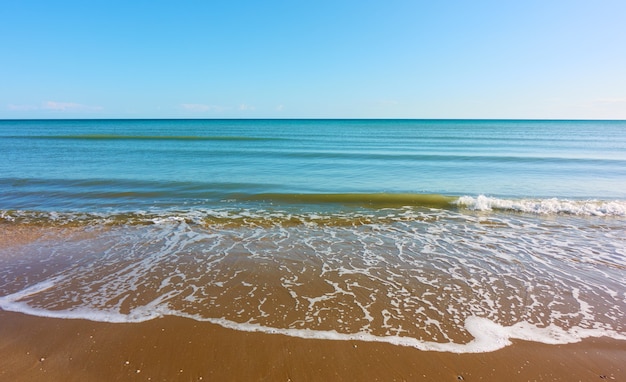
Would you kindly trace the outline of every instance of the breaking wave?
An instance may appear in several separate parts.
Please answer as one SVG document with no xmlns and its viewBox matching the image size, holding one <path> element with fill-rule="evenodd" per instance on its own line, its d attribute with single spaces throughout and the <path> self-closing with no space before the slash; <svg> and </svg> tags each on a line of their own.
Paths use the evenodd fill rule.
<svg viewBox="0 0 626 382">
<path fill-rule="evenodd" d="M 613 201 L 589 200 L 570 200 L 553 198 L 547 199 L 503 199 L 481 195 L 476 197 L 470 196 L 462 196 L 454 203 L 460 207 L 478 211 L 488 211 L 497 210 L 537 214 L 541 215 L 564 214 L 586 216 L 615 216 L 619 217 L 626 216 L 626 201 L 617 200 Z"/>
</svg>

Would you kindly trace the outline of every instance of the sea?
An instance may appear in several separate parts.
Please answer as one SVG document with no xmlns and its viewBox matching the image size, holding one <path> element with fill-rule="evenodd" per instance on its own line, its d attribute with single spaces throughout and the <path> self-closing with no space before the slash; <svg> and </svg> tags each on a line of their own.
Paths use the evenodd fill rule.
<svg viewBox="0 0 626 382">
<path fill-rule="evenodd" d="M 461 353 L 494 351 L 519 340 L 561 345 L 596 336 L 626 340 L 626 121 L 502 120 L 0 120 L 0 309 L 29 315 L 133 324 L 166 316 L 179 316 L 236 330 L 339 341 L 376 341 L 425 350 Z M 14 240 L 21 232 L 39 232 L 32 240 Z"/>
</svg>

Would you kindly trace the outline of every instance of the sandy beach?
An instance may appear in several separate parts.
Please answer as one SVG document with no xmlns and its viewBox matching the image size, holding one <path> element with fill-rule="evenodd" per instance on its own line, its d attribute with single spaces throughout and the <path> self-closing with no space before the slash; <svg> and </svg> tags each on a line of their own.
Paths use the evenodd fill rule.
<svg viewBox="0 0 626 382">
<path fill-rule="evenodd" d="M 626 380 L 626 342 L 604 338 L 594 338 L 568 345 L 548 345 L 535 342 L 515 341 L 513 345 L 494 352 L 471 354 L 460 354 L 419 350 L 391 344 L 353 341 L 305 339 L 276 334 L 246 332 L 229 329 L 213 324 L 180 317 L 168 316 L 139 323 L 108 323 L 77 319 L 45 318 L 0 310 L 0 381 L 242 381 L 579 381 Z M 33 226 L 15 226 L 0 232 L 3 245 L 10 247 L 35 241 L 55 232 Z"/>
<path fill-rule="evenodd" d="M 377 343 L 299 339 L 280 335 L 241 332 L 177 317 L 166 317 L 137 324 L 112 324 L 78 320 L 42 318 L 0 311 L 0 381 L 111 381 L 115 380 L 136 381 L 345 381 L 504 381 L 577 381 L 626 380 L 626 342 L 606 339 L 592 339 L 575 344 L 554 346 L 517 341 L 514 345 L 493 353 L 465 354 L 425 352 L 410 348 Z"/>
<path fill-rule="evenodd" d="M 60 120 L 0 121 L 0 228 L 0 381 L 494 381 L 626 381 L 626 187 L 626 121 L 510 120 L 228 120 L 214 119 Z"/>
<path fill-rule="evenodd" d="M 319 1 L 211 1 L 179 2 L 7 0 L 0 9 L 0 295 L 0 382 L 231 381 L 365 381 L 507 382 L 538 381 L 626 381 L 626 48 L 626 1 Z"/>
</svg>

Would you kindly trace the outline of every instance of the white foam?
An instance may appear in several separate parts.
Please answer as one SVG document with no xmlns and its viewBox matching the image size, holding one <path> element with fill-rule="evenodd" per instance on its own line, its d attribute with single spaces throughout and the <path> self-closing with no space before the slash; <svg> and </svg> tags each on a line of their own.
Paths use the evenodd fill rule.
<svg viewBox="0 0 626 382">
<path fill-rule="evenodd" d="M 26 314 L 34 316 L 51 318 L 66 319 L 83 319 L 97 322 L 118 323 L 136 323 L 143 322 L 174 313 L 159 307 L 150 307 L 153 309 L 146 309 L 146 307 L 137 308 L 128 314 L 124 314 L 114 311 L 101 311 L 88 308 L 77 308 L 62 310 L 52 310 L 33 307 L 19 300 L 36 291 L 25 295 L 23 291 L 18 293 L 6 296 L 0 297 L 0 307 L 2 310 Z"/>
<path fill-rule="evenodd" d="M 520 322 L 510 326 L 504 326 L 485 318 L 470 316 L 465 321 L 465 328 L 474 338 L 466 343 L 456 343 L 452 342 L 442 343 L 401 336 L 376 336 L 366 332 L 346 334 L 331 330 L 319 330 L 284 328 L 275 328 L 252 323 L 239 323 L 221 318 L 204 318 L 173 311 L 162 306 L 148 306 L 134 310 L 129 314 L 122 314 L 118 312 L 106 312 L 89 309 L 76 309 L 55 311 L 31 307 L 27 304 L 16 300 L 26 295 L 25 290 L 17 294 L 0 297 L 0 306 L 3 310 L 17 312 L 42 317 L 65 319 L 83 319 L 97 322 L 118 323 L 138 323 L 166 316 L 177 316 L 214 324 L 229 329 L 240 331 L 282 335 L 305 339 L 376 342 L 411 347 L 424 351 L 460 353 L 480 353 L 496 351 L 512 344 L 513 339 L 537 342 L 548 344 L 565 344 L 578 342 L 585 338 L 606 336 L 619 340 L 626 340 L 626 335 L 602 329 L 587 329 L 576 327 L 566 330 L 553 325 L 543 328 L 538 327 L 526 322 Z"/>
<path fill-rule="evenodd" d="M 476 197 L 468 196 L 462 196 L 455 202 L 458 206 L 477 211 L 507 210 L 526 213 L 543 214 L 566 214 L 588 216 L 626 216 L 626 201 L 570 200 L 553 198 L 549 199 L 502 199 L 480 195 Z"/>
<path fill-rule="evenodd" d="M 17 301 L 24 298 L 29 296 L 49 289 L 54 287 L 55 283 L 55 279 L 49 279 L 33 285 L 22 290 L 6 296 L 0 297 L 0 304 L 6 301 L 10 302 Z M 1 305 L 0 306 L 5 307 Z"/>
<path fill-rule="evenodd" d="M 4 293 L 14 293 L 0 298 L 1 309 L 39 316 L 109 322 L 140 322 L 163 316 L 187 317 L 237 330 L 280 334 L 303 338 L 375 341 L 427 350 L 463 353 L 498 350 L 516 339 L 549 343 L 570 343 L 586 337 L 607 336 L 624 340 L 624 243 L 622 219 L 604 219 L 600 230 L 595 227 L 598 219 L 558 219 L 546 219 L 517 214 L 477 214 L 447 209 L 407 213 L 404 209 L 397 220 L 361 225 L 329 225 L 321 227 L 283 226 L 206 227 L 175 219 L 162 220 L 159 224 L 113 227 L 100 234 L 55 242 L 55 246 L 24 247 L 24 255 L 9 258 L 0 269 Z M 39 262 L 46 268 L 42 271 L 24 271 L 25 282 L 37 283 L 15 293 L 16 286 L 10 283 L 23 268 Z M 291 298 L 274 307 L 271 302 L 286 291 Z M 479 202 L 492 207 L 488 198 L 479 196 Z M 328 319 L 327 311 L 334 310 L 336 322 Z M 571 224 L 572 220 L 581 220 L 582 225 Z"/>
</svg>

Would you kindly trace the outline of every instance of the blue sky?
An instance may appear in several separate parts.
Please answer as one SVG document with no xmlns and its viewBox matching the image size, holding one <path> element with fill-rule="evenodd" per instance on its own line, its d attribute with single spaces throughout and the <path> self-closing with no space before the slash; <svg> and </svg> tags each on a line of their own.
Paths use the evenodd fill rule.
<svg viewBox="0 0 626 382">
<path fill-rule="evenodd" d="M 626 0 L 435 1 L 402 0 L 376 1 L 159 1 L 18 1 L 4 1 L 0 12 L 0 118 L 509 118 L 626 119 Z"/>
</svg>

